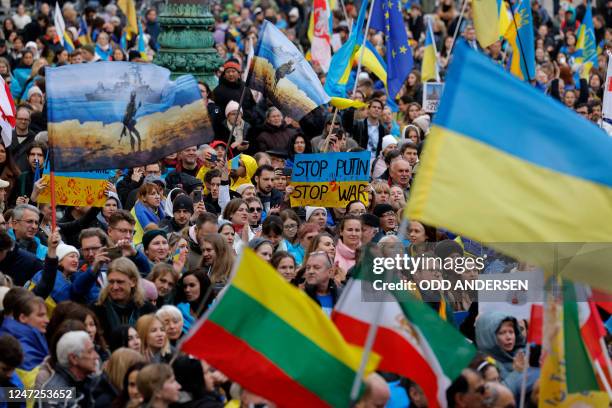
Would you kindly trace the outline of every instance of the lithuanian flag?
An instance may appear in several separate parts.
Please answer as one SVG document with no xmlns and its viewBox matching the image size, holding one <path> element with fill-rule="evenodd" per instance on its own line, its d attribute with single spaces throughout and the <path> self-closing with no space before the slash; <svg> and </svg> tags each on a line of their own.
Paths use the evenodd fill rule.
<svg viewBox="0 0 612 408">
<path fill-rule="evenodd" d="M 308 407 L 346 407 L 350 405 L 350 390 L 359 366 L 361 356 L 360 349 L 347 344 L 340 333 L 321 308 L 303 292 L 284 281 L 274 269 L 249 249 L 245 249 L 228 285 L 210 310 L 190 332 L 180 346 L 182 351 L 204 360 L 247 389 L 281 406 Z M 375 367 L 369 363 L 366 373 L 371 372 Z"/>
</svg>

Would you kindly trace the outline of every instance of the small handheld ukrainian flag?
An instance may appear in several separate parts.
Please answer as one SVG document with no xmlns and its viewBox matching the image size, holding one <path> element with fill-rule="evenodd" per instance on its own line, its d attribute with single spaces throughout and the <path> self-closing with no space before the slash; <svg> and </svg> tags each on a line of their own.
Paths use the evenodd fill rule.
<svg viewBox="0 0 612 408">
<path fill-rule="evenodd" d="M 437 59 L 437 53 L 430 19 L 428 19 L 427 25 L 426 36 L 424 46 L 424 51 L 421 72 L 422 81 L 425 82 L 431 80 L 440 81 L 439 69 Z"/>
<path fill-rule="evenodd" d="M 579 56 L 575 59 L 575 62 L 584 66 L 580 77 L 588 80 L 592 67 L 598 67 L 597 54 L 597 48 L 593 24 L 591 4 L 587 2 L 587 9 L 582 23 L 578 31 L 576 50 L 579 52 Z"/>
<path fill-rule="evenodd" d="M 504 36 L 508 41 L 512 49 L 512 54 L 509 66 L 509 71 L 514 75 L 523 80 L 529 81 L 535 78 L 535 45 L 533 24 L 530 1 L 528 0 L 519 0 L 514 9 L 513 14 L 514 21 L 511 21 Z"/>
</svg>

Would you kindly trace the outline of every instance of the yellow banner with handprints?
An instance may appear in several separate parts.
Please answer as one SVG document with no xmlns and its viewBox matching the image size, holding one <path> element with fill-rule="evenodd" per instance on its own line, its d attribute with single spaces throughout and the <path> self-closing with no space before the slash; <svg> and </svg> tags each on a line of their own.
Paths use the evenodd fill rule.
<svg viewBox="0 0 612 408">
<path fill-rule="evenodd" d="M 87 206 L 100 207 L 104 206 L 107 198 L 106 193 L 108 180 L 112 175 L 112 171 L 102 171 L 65 173 L 55 173 L 55 184 L 56 204 L 68 206 Z M 40 203 L 50 203 L 50 188 L 46 188 L 40 193 L 37 201 Z M 47 184 L 49 184 L 49 175 L 44 173 L 43 178 L 47 178 Z"/>
</svg>

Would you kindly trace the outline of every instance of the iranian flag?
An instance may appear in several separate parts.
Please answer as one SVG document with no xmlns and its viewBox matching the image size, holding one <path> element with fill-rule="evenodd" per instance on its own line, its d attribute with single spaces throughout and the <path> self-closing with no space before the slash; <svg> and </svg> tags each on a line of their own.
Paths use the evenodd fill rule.
<svg viewBox="0 0 612 408">
<path fill-rule="evenodd" d="M 348 343 L 363 347 L 371 324 L 380 316 L 372 351 L 382 357 L 377 370 L 395 373 L 413 380 L 422 388 L 427 398 L 430 408 L 446 407 L 445 390 L 469 363 L 475 354 L 475 349 L 460 332 L 440 318 L 437 313 L 426 304 L 410 295 L 402 297 L 401 302 L 391 296 L 381 301 L 364 301 L 364 295 L 374 293 L 371 281 L 365 277 L 373 268 L 363 267 L 367 262 L 363 261 L 356 269 L 357 274 L 347 285 L 332 314 L 332 319 Z M 383 308 L 378 315 L 379 307 Z"/>
</svg>

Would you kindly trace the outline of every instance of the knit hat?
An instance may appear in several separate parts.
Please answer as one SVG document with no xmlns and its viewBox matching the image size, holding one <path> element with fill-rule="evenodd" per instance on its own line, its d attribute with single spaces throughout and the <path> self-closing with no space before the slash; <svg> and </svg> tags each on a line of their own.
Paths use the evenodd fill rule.
<svg viewBox="0 0 612 408">
<path fill-rule="evenodd" d="M 290 17 L 299 18 L 299 11 L 297 7 L 294 7 L 289 11 L 288 16 Z"/>
<path fill-rule="evenodd" d="M 218 227 L 218 233 L 220 233 L 221 229 L 226 225 L 230 225 L 233 229 L 233 224 L 229 221 L 222 218 L 220 218 L 217 223 Z"/>
<path fill-rule="evenodd" d="M 394 136 L 390 135 L 387 135 L 383 137 L 382 144 L 382 148 L 383 150 L 387 148 L 389 146 L 394 144 L 397 145 L 397 140 Z"/>
<path fill-rule="evenodd" d="M 5 188 L 9 187 L 10 183 L 8 181 L 1 179 L 0 180 L 0 188 Z"/>
<path fill-rule="evenodd" d="M 380 218 L 381 217 L 386 213 L 390 211 L 394 212 L 395 211 L 393 207 L 389 204 L 384 203 L 382 204 L 378 204 L 375 206 L 373 211 L 374 215 Z"/>
<path fill-rule="evenodd" d="M 424 133 L 427 133 L 429 129 L 430 125 L 431 119 L 428 114 L 427 116 L 426 114 L 418 117 L 413 120 L 413 124 L 417 125 Z"/>
<path fill-rule="evenodd" d="M 178 210 L 182 210 L 180 209 L 186 210 L 193 214 L 194 211 L 193 206 L 193 200 L 188 196 L 184 194 L 179 194 L 174 200 L 172 206 L 173 204 L 173 212 L 176 212 Z"/>
<path fill-rule="evenodd" d="M 229 69 L 234 69 L 239 72 L 241 72 L 241 67 L 238 61 L 234 60 L 235 59 L 231 59 L 227 61 L 226 61 L 223 66 L 224 71 L 226 71 Z"/>
<path fill-rule="evenodd" d="M 448 258 L 451 254 L 456 253 L 463 257 L 464 251 L 460 244 L 453 240 L 447 239 L 437 243 L 434 250 L 435 255 L 443 259 Z"/>
<path fill-rule="evenodd" d="M 156 238 L 158 236 L 162 236 L 165 238 L 167 238 L 166 232 L 162 230 L 158 229 L 148 231 L 143 235 L 142 239 L 142 243 L 144 250 L 147 250 L 152 240 Z"/>
<path fill-rule="evenodd" d="M 264 238 L 258 237 L 256 237 L 249 241 L 248 245 L 251 249 L 255 251 L 262 245 L 266 243 L 267 243 L 273 246 L 272 242 L 269 240 Z"/>
<path fill-rule="evenodd" d="M 61 262 L 64 257 L 72 253 L 76 253 L 78 256 L 79 252 L 78 249 L 73 246 L 62 243 L 60 243 L 57 248 L 56 251 L 58 262 Z"/>
<path fill-rule="evenodd" d="M 32 86 L 28 91 L 26 100 L 27 99 L 29 100 L 32 95 L 36 94 L 41 96 L 42 97 L 43 95 L 42 90 L 37 86 Z"/>
<path fill-rule="evenodd" d="M 369 213 L 361 214 L 361 218 L 362 224 L 376 228 L 380 228 L 380 221 L 378 217 L 374 215 Z"/>
<path fill-rule="evenodd" d="M 158 184 L 163 188 L 167 187 L 165 182 L 160 176 L 154 175 L 147 175 L 144 179 L 143 183 L 154 183 Z"/>
<path fill-rule="evenodd" d="M 156 301 L 158 297 L 158 292 L 156 287 L 154 283 L 145 279 L 141 279 L 141 284 L 144 291 L 145 300 L 150 301 Z"/>
<path fill-rule="evenodd" d="M 253 184 L 249 183 L 246 183 L 242 184 L 236 188 L 236 192 L 241 195 L 243 194 L 246 189 L 250 187 L 255 188 L 255 187 Z"/>
<path fill-rule="evenodd" d="M 313 213 L 317 210 L 323 210 L 325 214 L 326 218 L 327 216 L 327 212 L 326 208 L 322 207 L 308 206 L 305 207 L 306 212 L 306 216 L 305 219 L 307 223 L 309 219 Z"/>
<path fill-rule="evenodd" d="M 239 107 L 240 107 L 239 103 L 233 100 L 230 100 L 226 106 L 225 110 L 225 114 L 226 118 L 230 113 L 237 111 L 238 111 Z"/>
</svg>

